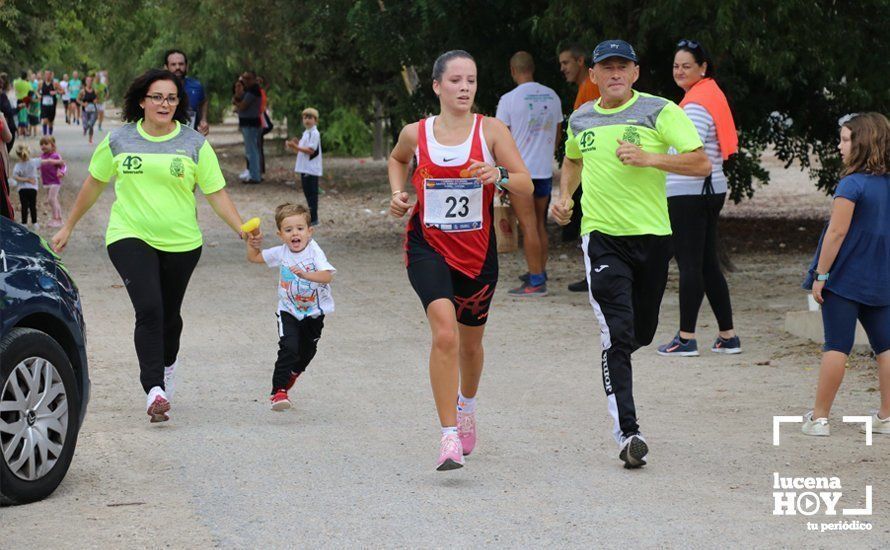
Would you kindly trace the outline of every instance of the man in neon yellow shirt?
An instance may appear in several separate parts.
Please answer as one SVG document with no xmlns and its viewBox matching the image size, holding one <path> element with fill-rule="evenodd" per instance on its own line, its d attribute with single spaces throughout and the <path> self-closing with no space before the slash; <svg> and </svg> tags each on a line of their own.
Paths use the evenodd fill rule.
<svg viewBox="0 0 890 550">
<path fill-rule="evenodd" d="M 677 105 L 666 99 L 635 91 L 632 87 L 639 76 L 638 59 L 631 45 L 621 40 L 608 40 L 599 44 L 593 52 L 594 65 L 589 73 L 603 95 L 598 101 L 586 103 L 571 115 L 567 135 L 565 160 L 561 176 L 560 196 L 552 208 L 553 216 L 563 225 L 569 222 L 574 205 L 571 198 L 579 183 L 583 186 L 581 231 L 591 302 L 600 325 L 602 349 L 602 375 L 610 412 L 614 420 L 613 433 L 619 445 L 619 457 L 628 469 L 645 466 L 649 447 L 639 432 L 632 390 L 631 354 L 638 348 L 651 343 L 657 326 L 659 308 L 667 280 L 671 229 L 666 200 L 665 172 L 704 177 L 710 174 L 711 166 L 694 125 Z M 666 154 L 672 146 L 679 154 Z"/>
</svg>

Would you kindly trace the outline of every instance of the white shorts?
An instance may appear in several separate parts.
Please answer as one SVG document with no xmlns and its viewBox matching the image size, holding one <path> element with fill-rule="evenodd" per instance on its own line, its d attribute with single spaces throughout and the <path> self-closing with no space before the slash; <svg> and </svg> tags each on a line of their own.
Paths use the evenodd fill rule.
<svg viewBox="0 0 890 550">
<path fill-rule="evenodd" d="M 98 112 L 104 112 L 105 110 L 105 102 L 102 102 L 97 104 L 98 106 Z"/>
</svg>

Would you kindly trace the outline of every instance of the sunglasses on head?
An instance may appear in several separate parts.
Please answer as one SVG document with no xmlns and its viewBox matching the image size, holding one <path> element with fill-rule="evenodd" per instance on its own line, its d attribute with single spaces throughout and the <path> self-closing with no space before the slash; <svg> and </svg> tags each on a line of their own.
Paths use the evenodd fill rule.
<svg viewBox="0 0 890 550">
<path fill-rule="evenodd" d="M 677 43 L 676 47 L 680 48 L 687 47 L 691 49 L 697 49 L 701 46 L 699 42 L 693 40 L 683 39 Z"/>
</svg>

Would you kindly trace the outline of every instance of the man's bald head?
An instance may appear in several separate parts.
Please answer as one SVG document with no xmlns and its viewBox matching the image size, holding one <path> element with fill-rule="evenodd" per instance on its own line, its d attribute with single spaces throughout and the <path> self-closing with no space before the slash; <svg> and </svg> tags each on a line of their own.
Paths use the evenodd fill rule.
<svg viewBox="0 0 890 550">
<path fill-rule="evenodd" d="M 519 51 L 512 56 L 510 60 L 510 68 L 517 74 L 524 74 L 533 75 L 535 68 L 534 61 L 530 53 L 523 51 Z"/>
</svg>

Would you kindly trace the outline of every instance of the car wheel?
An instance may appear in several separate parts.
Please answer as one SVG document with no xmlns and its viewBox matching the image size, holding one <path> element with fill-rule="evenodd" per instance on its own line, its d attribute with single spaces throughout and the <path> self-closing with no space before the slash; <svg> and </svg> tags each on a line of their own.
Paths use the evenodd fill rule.
<svg viewBox="0 0 890 550">
<path fill-rule="evenodd" d="M 0 353 L 3 359 L 0 365 L 0 504 L 19 504 L 40 500 L 51 494 L 61 482 L 69 467 L 76 445 L 80 399 L 71 363 L 61 346 L 46 333 L 31 328 L 14 328 L 0 343 Z"/>
</svg>

